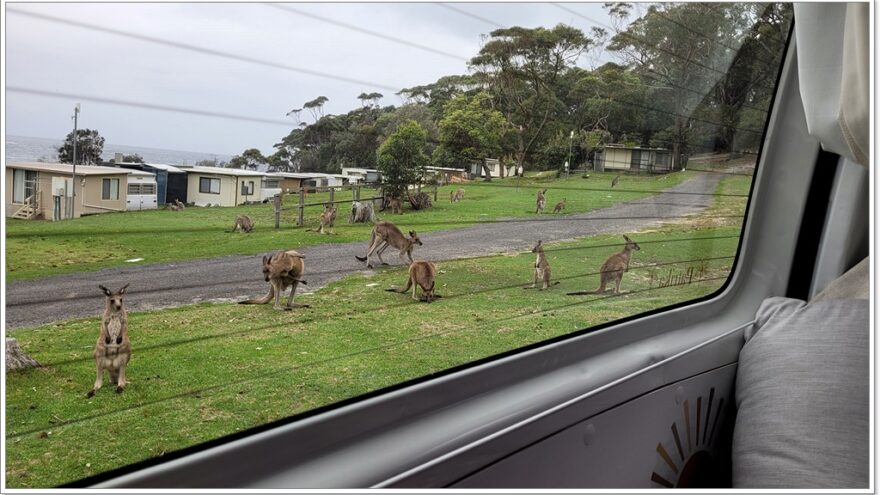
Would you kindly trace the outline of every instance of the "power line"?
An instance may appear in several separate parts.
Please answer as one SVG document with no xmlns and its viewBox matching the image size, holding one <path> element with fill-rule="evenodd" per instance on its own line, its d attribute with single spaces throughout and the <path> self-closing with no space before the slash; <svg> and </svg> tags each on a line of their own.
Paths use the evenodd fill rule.
<svg viewBox="0 0 880 495">
<path fill-rule="evenodd" d="M 345 76 L 327 73 L 255 58 L 248 56 L 235 54 L 156 37 L 91 24 L 13 8 L 7 8 L 6 12 L 30 17 L 46 21 L 104 33 L 151 43 L 248 63 L 293 72 L 355 84 L 361 86 L 374 87 L 394 91 L 400 89 L 389 85 L 373 83 L 366 81 Z"/>
<path fill-rule="evenodd" d="M 458 13 L 464 16 L 480 21 L 498 28 L 504 28 L 505 26 L 488 19 L 464 10 L 446 3 L 435 3 L 435 5 L 439 6 Z"/>
<path fill-rule="evenodd" d="M 296 14 L 316 20 L 341 27 L 350 30 L 403 45 L 466 62 L 470 60 L 459 55 L 437 49 L 430 46 L 424 45 L 378 32 L 366 29 L 358 26 L 315 14 L 292 7 L 288 4 L 265 3 L 264 5 L 291 13 Z"/>
<path fill-rule="evenodd" d="M 287 128 L 293 127 L 290 121 L 286 121 L 212 111 L 170 106 L 144 102 L 117 99 L 98 96 L 68 93 L 36 89 L 31 89 L 13 86 L 6 86 L 7 91 L 48 97 L 90 101 L 99 103 L 140 108 L 152 110 L 178 113 L 250 122 L 283 126 Z"/>
</svg>

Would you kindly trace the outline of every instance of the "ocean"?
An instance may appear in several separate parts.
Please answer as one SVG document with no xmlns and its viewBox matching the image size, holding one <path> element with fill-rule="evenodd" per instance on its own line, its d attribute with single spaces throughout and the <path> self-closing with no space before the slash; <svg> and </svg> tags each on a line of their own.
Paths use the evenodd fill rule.
<svg viewBox="0 0 880 495">
<path fill-rule="evenodd" d="M 127 155 L 138 154 L 148 163 L 156 163 L 174 165 L 191 165 L 201 160 L 230 161 L 230 155 L 174 150 L 170 150 L 105 143 L 102 155 L 104 162 L 114 158 L 115 153 L 122 153 Z M 10 135 L 6 135 L 6 158 L 7 162 L 22 161 L 34 161 L 57 162 L 57 148 L 61 146 L 63 140 Z"/>
</svg>

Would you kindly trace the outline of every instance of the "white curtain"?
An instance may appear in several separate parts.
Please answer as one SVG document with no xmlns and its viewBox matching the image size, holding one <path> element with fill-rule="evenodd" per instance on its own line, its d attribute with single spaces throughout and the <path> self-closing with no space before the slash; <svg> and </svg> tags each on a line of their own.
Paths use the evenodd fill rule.
<svg viewBox="0 0 880 495">
<path fill-rule="evenodd" d="M 869 51 L 869 3 L 796 3 L 794 7 L 799 79 L 809 132 L 819 140 L 824 148 L 863 165 L 868 165 L 870 140 L 869 135 L 870 102 L 869 91 L 870 58 Z"/>
</svg>

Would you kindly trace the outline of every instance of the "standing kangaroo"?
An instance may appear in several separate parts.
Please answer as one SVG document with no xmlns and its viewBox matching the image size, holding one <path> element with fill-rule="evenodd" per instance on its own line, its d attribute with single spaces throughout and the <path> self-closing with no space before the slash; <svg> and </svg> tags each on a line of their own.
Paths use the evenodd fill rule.
<svg viewBox="0 0 880 495">
<path fill-rule="evenodd" d="M 293 302 L 298 283 L 307 284 L 307 282 L 301 278 L 304 272 L 303 255 L 294 250 L 279 252 L 271 256 L 263 256 L 262 261 L 263 266 L 262 270 L 265 281 L 270 282 L 269 292 L 261 298 L 243 301 L 238 304 L 266 304 L 274 298 L 274 310 L 293 309 L 295 306 Z M 280 298 L 287 287 L 291 287 L 286 307 L 280 306 Z"/>
<path fill-rule="evenodd" d="M 620 286 L 624 272 L 628 271 L 629 264 L 632 252 L 640 250 L 640 246 L 625 235 L 626 244 L 621 252 L 612 255 L 601 265 L 600 272 L 600 285 L 597 290 L 589 291 L 584 291 L 568 293 L 570 295 L 603 294 L 606 290 L 606 285 L 610 284 L 612 281 L 616 284 L 613 290 L 614 294 L 620 294 Z"/>
<path fill-rule="evenodd" d="M 551 269 L 546 257 L 541 240 L 540 239 L 531 251 L 537 255 L 534 267 L 535 268 L 534 281 L 532 285 L 528 287 L 524 287 L 524 289 L 529 289 L 536 288 L 538 282 L 542 281 L 543 287 L 539 290 L 549 289 L 551 277 Z M 558 285 L 558 281 L 551 285 Z"/>
<path fill-rule="evenodd" d="M 243 233 L 249 233 L 253 230 L 254 226 L 253 222 L 248 215 L 238 215 L 236 218 L 235 223 L 231 231 L 231 233 L 236 231 L 236 229 Z"/>
<path fill-rule="evenodd" d="M 561 211 L 565 209 L 566 205 L 566 198 L 563 198 L 563 200 L 559 202 L 555 205 L 553 213 L 555 214 L 557 213 L 561 213 Z"/>
<path fill-rule="evenodd" d="M 386 291 L 404 293 L 412 287 L 412 299 L 417 300 L 421 300 L 416 296 L 417 286 L 421 287 L 423 295 L 422 300 L 429 303 L 440 296 L 434 294 L 435 279 L 437 272 L 437 268 L 433 263 L 425 261 L 416 261 L 410 264 L 408 272 L 409 276 L 405 287 L 398 289 L 386 289 Z"/>
<path fill-rule="evenodd" d="M 102 285 L 98 286 L 106 296 L 104 312 L 102 316 L 101 328 L 94 352 L 96 364 L 96 380 L 92 389 L 87 393 L 87 397 L 93 397 L 98 390 L 102 387 L 104 370 L 107 370 L 111 383 L 116 383 L 116 393 L 123 393 L 126 384 L 125 371 L 132 354 L 131 345 L 127 330 L 127 313 L 124 307 L 123 296 L 129 284 L 127 284 L 114 293 Z"/>
<path fill-rule="evenodd" d="M 465 191 L 463 188 L 459 188 L 455 191 L 450 191 L 450 201 L 453 202 L 458 202 L 462 201 L 464 197 Z"/>
<path fill-rule="evenodd" d="M 366 261 L 368 268 L 373 268 L 370 258 L 375 253 L 383 265 L 387 265 L 381 257 L 382 253 L 389 245 L 399 249 L 401 258 L 406 254 L 411 264 L 414 261 L 411 255 L 414 245 L 423 245 L 415 231 L 409 231 L 409 238 L 404 237 L 401 231 L 392 222 L 386 221 L 380 221 L 375 224 L 371 233 L 370 243 L 366 257 L 355 256 L 358 261 Z"/>
<path fill-rule="evenodd" d="M 319 218 L 320 225 L 318 231 L 320 233 L 332 233 L 329 229 L 333 227 L 337 214 L 337 209 L 333 203 L 328 203 Z"/>
<path fill-rule="evenodd" d="M 535 213 L 543 213 L 546 201 L 545 196 L 547 189 L 542 189 L 544 190 L 539 191 L 537 195 L 537 201 L 536 199 L 537 207 Z"/>
</svg>

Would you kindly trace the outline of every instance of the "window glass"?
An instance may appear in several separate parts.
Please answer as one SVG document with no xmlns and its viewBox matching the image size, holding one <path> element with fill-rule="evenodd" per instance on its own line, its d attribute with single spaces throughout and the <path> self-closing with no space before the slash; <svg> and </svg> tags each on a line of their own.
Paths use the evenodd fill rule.
<svg viewBox="0 0 880 495">
<path fill-rule="evenodd" d="M 141 194 L 141 186 L 138 184 L 130 184 L 132 183 L 128 184 L 128 194 L 131 195 L 136 195 Z"/>
<path fill-rule="evenodd" d="M 23 204 L 25 197 L 25 171 L 20 169 L 13 169 L 13 203 Z"/>
<path fill-rule="evenodd" d="M 791 3 L 684 3 L 460 3 L 454 9 L 435 3 L 311 4 L 183 3 L 66 5 L 62 15 L 50 4 L 9 5 L 6 10 L 7 74 L 7 123 L 36 118 L 57 123 L 60 110 L 46 111 L 55 91 L 43 76 L 48 67 L 64 83 L 65 101 L 83 101 L 77 160 L 94 164 L 114 146 L 147 162 L 179 165 L 187 174 L 167 174 L 167 210 L 101 213 L 70 219 L 70 202 L 57 204 L 59 222 L 9 221 L 6 232 L 6 333 L 44 367 L 6 374 L 6 482 L 11 488 L 45 487 L 68 483 L 235 434 L 499 355 L 606 327 L 614 322 L 712 297 L 727 283 L 736 261 L 749 196 L 793 20 Z M 109 373 L 95 393 L 95 351 L 106 305 L 93 274 L 113 291 L 130 282 L 125 298 L 132 354 L 119 395 Z M 276 173 L 295 173 L 303 183 L 269 204 L 255 203 L 256 183 Z M 279 283 L 298 283 L 292 303 L 272 293 L 261 260 L 288 249 L 302 254 L 269 267 Z M 109 40 L 115 47 L 85 73 L 68 64 Z M 42 312 L 32 296 L 38 282 L 64 295 Z M 118 198 L 119 179 L 102 180 L 102 198 Z M 12 173 L 12 197 L 26 195 L 20 174 Z M 75 186 L 86 203 L 97 195 L 90 183 Z M 228 184 L 222 202 L 254 203 L 220 208 L 221 176 Z M 53 140 L 43 154 L 69 159 Z M 336 187 L 336 173 L 363 180 Z M 382 34 L 388 19 L 396 19 L 393 40 Z M 145 136 L 128 127 L 132 121 L 151 131 Z M 94 88 L 107 90 L 99 111 Z M 206 63 L 205 47 L 224 64 Z M 129 189 L 152 195 L 152 184 Z M 185 33 L 160 27 L 189 25 Z"/>
<path fill-rule="evenodd" d="M 119 200 L 119 179 L 104 178 L 102 181 L 102 200 Z"/>
<path fill-rule="evenodd" d="M 144 184 L 142 185 L 141 186 L 141 194 L 148 195 L 156 194 L 156 185 L 154 184 Z"/>
</svg>

